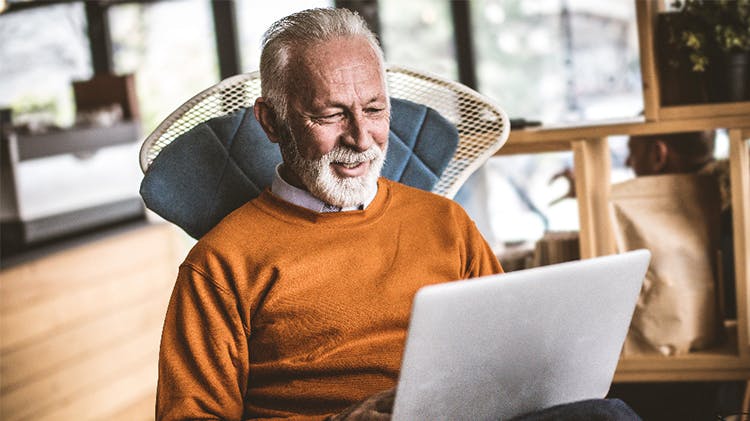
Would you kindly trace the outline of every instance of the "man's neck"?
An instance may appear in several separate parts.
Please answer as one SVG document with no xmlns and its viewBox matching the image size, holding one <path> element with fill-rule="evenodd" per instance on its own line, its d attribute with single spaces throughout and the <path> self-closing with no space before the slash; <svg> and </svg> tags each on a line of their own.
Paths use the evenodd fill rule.
<svg viewBox="0 0 750 421">
<path fill-rule="evenodd" d="M 301 190 L 307 191 L 307 190 L 297 175 L 293 172 L 289 170 L 287 166 L 282 163 L 277 166 L 277 175 L 285 182 L 289 185 Z"/>
</svg>

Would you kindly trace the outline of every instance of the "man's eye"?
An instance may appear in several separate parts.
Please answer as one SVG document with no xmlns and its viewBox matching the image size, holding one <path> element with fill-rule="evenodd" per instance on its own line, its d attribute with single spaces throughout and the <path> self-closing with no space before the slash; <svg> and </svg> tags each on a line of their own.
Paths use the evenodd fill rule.
<svg viewBox="0 0 750 421">
<path fill-rule="evenodd" d="M 319 123 L 334 123 L 340 121 L 343 117 L 343 113 L 339 112 L 340 113 L 335 113 L 327 115 L 315 117 L 314 120 Z"/>
<path fill-rule="evenodd" d="M 378 115 L 384 112 L 385 110 L 385 108 L 369 108 L 365 110 L 366 113 L 370 115 Z"/>
</svg>

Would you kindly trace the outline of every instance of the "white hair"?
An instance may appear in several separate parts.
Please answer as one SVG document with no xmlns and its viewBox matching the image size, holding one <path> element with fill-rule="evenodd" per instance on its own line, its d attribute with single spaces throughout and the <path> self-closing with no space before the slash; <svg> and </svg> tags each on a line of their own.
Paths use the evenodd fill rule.
<svg viewBox="0 0 750 421">
<path fill-rule="evenodd" d="M 316 44 L 338 38 L 362 37 L 368 41 L 378 57 L 382 73 L 384 73 L 384 62 L 382 50 L 375 36 L 358 13 L 346 9 L 316 8 L 306 10 L 289 15 L 273 23 L 263 36 L 263 45 L 260 62 L 261 86 L 261 94 L 276 114 L 276 126 L 282 130 L 287 120 L 289 89 L 292 84 L 293 70 L 289 67 L 293 56 Z"/>
</svg>

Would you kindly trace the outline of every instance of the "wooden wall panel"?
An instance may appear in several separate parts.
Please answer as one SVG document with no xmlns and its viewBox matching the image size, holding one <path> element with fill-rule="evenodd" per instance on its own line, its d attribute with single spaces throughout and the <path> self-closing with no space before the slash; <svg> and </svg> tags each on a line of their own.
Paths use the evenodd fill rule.
<svg viewBox="0 0 750 421">
<path fill-rule="evenodd" d="M 87 358 L 112 344 L 119 342 L 124 338 L 130 338 L 142 330 L 152 326 L 163 317 L 167 303 L 167 298 L 163 290 L 140 302 L 129 305 L 119 311 L 86 320 L 67 329 L 31 342 L 26 346 L 4 354 L 0 362 L 0 377 L 2 377 L 2 392 L 15 388 L 20 383 L 31 381 L 39 377 L 44 377 L 67 364 L 72 363 L 81 358 Z"/>
<path fill-rule="evenodd" d="M 141 227 L 61 251 L 2 271 L 0 285 L 0 417 L 4 420 L 30 419 L 41 420 L 152 419 L 157 372 L 158 347 L 165 311 L 178 266 L 190 244 L 175 228 L 160 224 Z"/>
<path fill-rule="evenodd" d="M 159 250 L 157 245 L 172 241 L 169 236 L 175 235 L 171 228 L 163 227 L 159 229 L 141 229 L 136 233 L 128 232 L 112 237 L 106 237 L 89 246 L 85 245 L 61 251 L 38 260 L 3 270 L 0 274 L 2 278 L 0 285 L 0 314 L 4 315 L 17 309 L 24 308 L 48 300 L 61 294 L 83 289 L 106 280 L 114 274 L 127 272 L 148 262 L 159 262 L 165 253 L 170 253 L 169 249 Z"/>
</svg>

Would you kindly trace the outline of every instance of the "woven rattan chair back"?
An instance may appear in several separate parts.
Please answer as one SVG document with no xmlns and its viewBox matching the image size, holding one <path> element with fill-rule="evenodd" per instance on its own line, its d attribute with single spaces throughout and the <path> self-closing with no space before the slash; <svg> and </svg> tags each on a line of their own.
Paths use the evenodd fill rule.
<svg viewBox="0 0 750 421">
<path fill-rule="evenodd" d="M 455 153 L 448 166 L 434 187 L 433 192 L 450 198 L 454 196 L 466 179 L 503 145 L 508 138 L 510 127 L 508 118 L 504 111 L 485 97 L 464 85 L 423 72 L 392 65 L 387 67 L 389 95 L 431 107 L 456 126 L 459 134 L 459 143 Z M 194 96 L 165 119 L 144 141 L 140 154 L 141 169 L 145 172 L 164 147 L 195 126 L 209 119 L 229 114 L 243 107 L 252 107 L 256 98 L 260 95 L 260 76 L 257 71 L 228 78 Z"/>
</svg>

